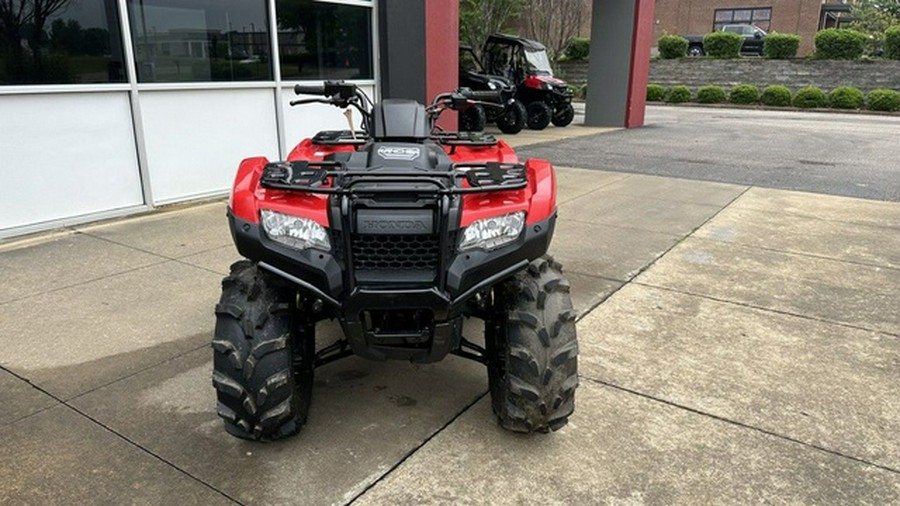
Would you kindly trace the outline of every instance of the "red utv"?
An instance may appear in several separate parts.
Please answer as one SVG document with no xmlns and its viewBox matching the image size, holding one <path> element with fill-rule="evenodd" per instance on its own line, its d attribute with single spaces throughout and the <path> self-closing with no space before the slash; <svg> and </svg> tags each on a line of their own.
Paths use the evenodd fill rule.
<svg viewBox="0 0 900 506">
<path fill-rule="evenodd" d="M 569 125 L 574 120 L 573 95 L 565 81 L 554 77 L 546 49 L 543 45 L 535 41 L 509 35 L 495 34 L 488 37 L 482 52 L 486 73 L 507 77 L 517 87 L 516 98 L 526 106 L 527 116 L 526 124 L 530 129 L 542 130 L 552 122 L 555 126 L 562 127 Z"/>
</svg>

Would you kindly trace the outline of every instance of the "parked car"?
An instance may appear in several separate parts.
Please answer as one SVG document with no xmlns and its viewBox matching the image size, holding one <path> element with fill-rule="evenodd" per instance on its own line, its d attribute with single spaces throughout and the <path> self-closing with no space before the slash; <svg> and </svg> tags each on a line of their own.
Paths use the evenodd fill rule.
<svg viewBox="0 0 900 506">
<path fill-rule="evenodd" d="M 757 26 L 750 24 L 729 24 L 722 27 L 721 31 L 736 33 L 743 38 L 741 53 L 762 56 L 764 43 L 767 33 Z M 703 41 L 704 35 L 688 35 L 683 37 L 689 41 L 688 51 L 688 55 L 696 57 L 704 55 Z"/>
</svg>

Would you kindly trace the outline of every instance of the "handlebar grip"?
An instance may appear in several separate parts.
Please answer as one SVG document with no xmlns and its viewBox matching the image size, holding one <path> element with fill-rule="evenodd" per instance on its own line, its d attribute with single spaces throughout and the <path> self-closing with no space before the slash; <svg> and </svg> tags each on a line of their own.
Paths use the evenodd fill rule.
<svg viewBox="0 0 900 506">
<path fill-rule="evenodd" d="M 502 102 L 502 96 L 500 91 L 490 90 L 484 90 L 482 91 L 470 91 L 466 96 L 468 98 L 480 101 L 495 102 Z"/>
<path fill-rule="evenodd" d="M 294 93 L 297 95 L 316 95 L 325 96 L 326 94 L 324 85 L 298 85 L 300 84 L 294 86 Z"/>
</svg>

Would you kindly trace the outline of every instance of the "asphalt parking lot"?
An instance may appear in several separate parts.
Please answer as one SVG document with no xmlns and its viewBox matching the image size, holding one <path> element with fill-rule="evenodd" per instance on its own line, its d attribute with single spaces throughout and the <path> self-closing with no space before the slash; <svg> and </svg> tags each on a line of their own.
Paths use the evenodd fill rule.
<svg viewBox="0 0 900 506">
<path fill-rule="evenodd" d="M 345 359 L 318 369 L 309 423 L 295 438 L 271 444 L 252 443 L 228 437 L 215 413 L 209 344 L 220 281 L 236 258 L 219 201 L 141 217 L 76 227 L 0 246 L 0 427 L 0 504 L 759 504 L 898 504 L 900 495 L 900 203 L 738 184 L 625 172 L 623 167 L 559 168 L 559 222 L 550 252 L 565 266 L 578 315 L 580 385 L 571 424 L 551 435 L 522 436 L 501 431 L 491 414 L 484 368 L 455 356 L 431 365 Z M 569 143 L 584 143 L 600 159 L 648 134 L 643 131 L 603 133 L 574 127 L 545 131 L 547 143 L 522 149 L 535 155 Z M 335 326 L 323 325 L 321 340 L 335 337 Z M 476 338 L 480 331 L 473 320 L 465 332 Z M 649 119 L 670 114 L 653 108 Z M 657 154 L 648 147 L 647 167 Z"/>
<path fill-rule="evenodd" d="M 649 106 L 647 110 L 647 126 L 636 131 L 621 131 L 595 138 L 578 138 L 526 148 L 524 155 L 547 158 L 561 165 L 730 183 L 895 201 L 900 200 L 900 118 L 892 116 L 665 106 Z"/>
</svg>

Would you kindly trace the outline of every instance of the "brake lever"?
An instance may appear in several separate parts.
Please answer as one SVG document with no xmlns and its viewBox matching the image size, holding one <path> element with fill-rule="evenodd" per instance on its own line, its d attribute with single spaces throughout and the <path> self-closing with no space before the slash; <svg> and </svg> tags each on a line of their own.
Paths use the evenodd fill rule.
<svg viewBox="0 0 900 506">
<path fill-rule="evenodd" d="M 313 99 L 300 99 L 289 102 L 290 106 L 302 105 L 314 103 L 321 103 L 329 105 L 334 105 L 334 101 L 331 99 L 311 98 Z"/>
<path fill-rule="evenodd" d="M 484 107 L 494 108 L 502 110 L 506 108 L 506 104 L 500 104 L 495 102 L 477 101 L 473 100 L 469 100 L 470 105 L 480 105 Z"/>
</svg>

